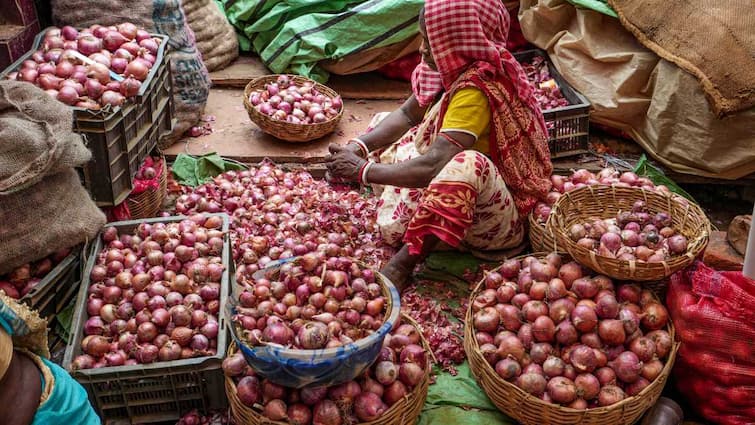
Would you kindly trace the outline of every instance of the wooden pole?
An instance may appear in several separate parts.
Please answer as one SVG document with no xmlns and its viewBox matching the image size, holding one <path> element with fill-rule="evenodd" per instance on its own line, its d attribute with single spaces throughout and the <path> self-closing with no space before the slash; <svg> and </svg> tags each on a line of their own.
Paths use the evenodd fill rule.
<svg viewBox="0 0 755 425">
<path fill-rule="evenodd" d="M 743 275 L 751 279 L 755 279 L 755 226 L 751 225 L 748 238 L 746 251 L 745 255 L 743 271 Z M 753 217 L 755 217 L 755 207 L 754 205 L 753 213 Z"/>
</svg>

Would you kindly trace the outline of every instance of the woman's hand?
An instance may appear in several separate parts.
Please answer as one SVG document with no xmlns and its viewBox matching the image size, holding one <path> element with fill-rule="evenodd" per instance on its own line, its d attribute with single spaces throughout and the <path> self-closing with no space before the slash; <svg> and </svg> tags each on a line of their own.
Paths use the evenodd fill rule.
<svg viewBox="0 0 755 425">
<path fill-rule="evenodd" d="M 330 175 L 347 181 L 351 181 L 355 182 L 359 181 L 359 170 L 366 160 L 360 157 L 352 148 L 331 144 L 329 148 L 331 155 L 326 158 L 326 166 Z"/>
</svg>

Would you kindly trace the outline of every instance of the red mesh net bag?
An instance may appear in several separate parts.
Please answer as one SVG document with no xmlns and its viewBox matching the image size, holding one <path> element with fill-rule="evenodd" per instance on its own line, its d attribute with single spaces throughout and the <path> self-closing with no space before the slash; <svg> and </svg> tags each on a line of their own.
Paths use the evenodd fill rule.
<svg viewBox="0 0 755 425">
<path fill-rule="evenodd" d="M 719 424 L 730 425 L 755 424 L 755 308 L 755 281 L 745 277 L 739 272 L 718 272 L 698 261 L 691 267 L 672 276 L 667 297 L 667 304 L 676 328 L 676 333 L 682 344 L 678 353 L 674 373 L 679 391 L 687 398 L 691 406 L 707 419 Z"/>
</svg>

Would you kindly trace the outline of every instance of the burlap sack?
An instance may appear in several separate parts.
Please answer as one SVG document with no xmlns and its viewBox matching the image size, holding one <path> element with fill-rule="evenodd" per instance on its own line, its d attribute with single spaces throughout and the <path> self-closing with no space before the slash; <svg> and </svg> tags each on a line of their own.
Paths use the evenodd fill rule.
<svg viewBox="0 0 755 425">
<path fill-rule="evenodd" d="M 204 112 L 211 83 L 207 69 L 202 60 L 201 53 L 197 50 L 194 33 L 186 23 L 186 18 L 179 0 L 133 0 L 129 1 L 111 0 L 52 0 L 53 19 L 58 26 L 69 25 L 77 27 L 86 27 L 94 24 L 111 25 L 129 21 L 151 32 L 163 34 L 170 37 L 169 45 L 175 109 L 175 116 L 177 123 L 172 134 L 157 144 L 161 148 L 165 148 L 176 142 L 180 136 L 197 123 Z"/>
<path fill-rule="evenodd" d="M 209 72 L 224 68 L 239 56 L 238 40 L 234 29 L 216 3 L 212 0 L 182 0 L 181 3 L 188 23 L 195 35 L 197 46 L 202 55 L 203 60 Z"/>
<path fill-rule="evenodd" d="M 105 216 L 97 207 L 81 184 L 78 174 L 72 167 L 67 170 L 45 178 L 37 184 L 27 189 L 8 195 L 0 196 L 0 245 L 0 274 L 4 274 L 25 263 L 39 259 L 59 250 L 74 246 L 94 238 L 99 230 L 106 223 Z"/>
<path fill-rule="evenodd" d="M 38 183 L 44 176 L 57 173 L 88 161 L 91 154 L 82 142 L 81 137 L 71 131 L 72 119 L 72 109 L 59 102 L 52 101 L 45 92 L 27 83 L 11 81 L 0 81 L 0 195 L 14 192 Z"/>
<path fill-rule="evenodd" d="M 671 63 L 662 59 L 645 47 L 616 19 L 591 10 L 576 8 L 565 0 L 522 0 L 519 17 L 523 33 L 528 40 L 540 48 L 546 49 L 555 65 L 566 80 L 589 99 L 592 105 L 591 120 L 625 131 L 655 159 L 677 172 L 724 179 L 737 179 L 755 172 L 755 107 L 720 119 L 707 100 L 699 81 L 692 75 Z"/>
<path fill-rule="evenodd" d="M 93 237 L 105 222 L 105 217 L 90 198 L 73 167 L 84 165 L 91 157 L 80 136 L 72 132 L 72 111 L 61 103 L 51 100 L 45 92 L 31 84 L 11 81 L 0 81 L 0 224 L 0 274 L 8 272 L 22 264 L 42 258 L 54 252 L 77 245 Z"/>
</svg>

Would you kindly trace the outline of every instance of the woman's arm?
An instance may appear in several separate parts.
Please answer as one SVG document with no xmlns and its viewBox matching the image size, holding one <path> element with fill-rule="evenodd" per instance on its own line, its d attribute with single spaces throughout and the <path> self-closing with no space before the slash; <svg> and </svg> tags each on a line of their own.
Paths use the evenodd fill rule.
<svg viewBox="0 0 755 425">
<path fill-rule="evenodd" d="M 425 188 L 431 181 L 455 155 L 473 146 L 475 142 L 474 136 L 466 133 L 450 131 L 446 133 L 441 133 L 426 153 L 411 160 L 395 164 L 381 164 L 373 163 L 366 174 L 366 182 L 377 184 L 411 188 Z M 355 154 L 339 147 L 337 151 L 330 150 L 335 155 L 333 160 L 328 166 L 330 172 L 334 175 L 354 181 L 359 181 L 359 174 L 363 169 L 366 161 Z"/>
<path fill-rule="evenodd" d="M 421 107 L 413 94 L 400 107 L 392 112 L 385 118 L 370 132 L 357 137 L 365 143 L 369 151 L 377 150 L 395 142 L 409 130 L 414 126 L 420 123 L 428 107 Z M 364 157 L 359 146 L 352 144 L 348 144 L 348 150 L 353 152 L 360 156 Z"/>
</svg>

